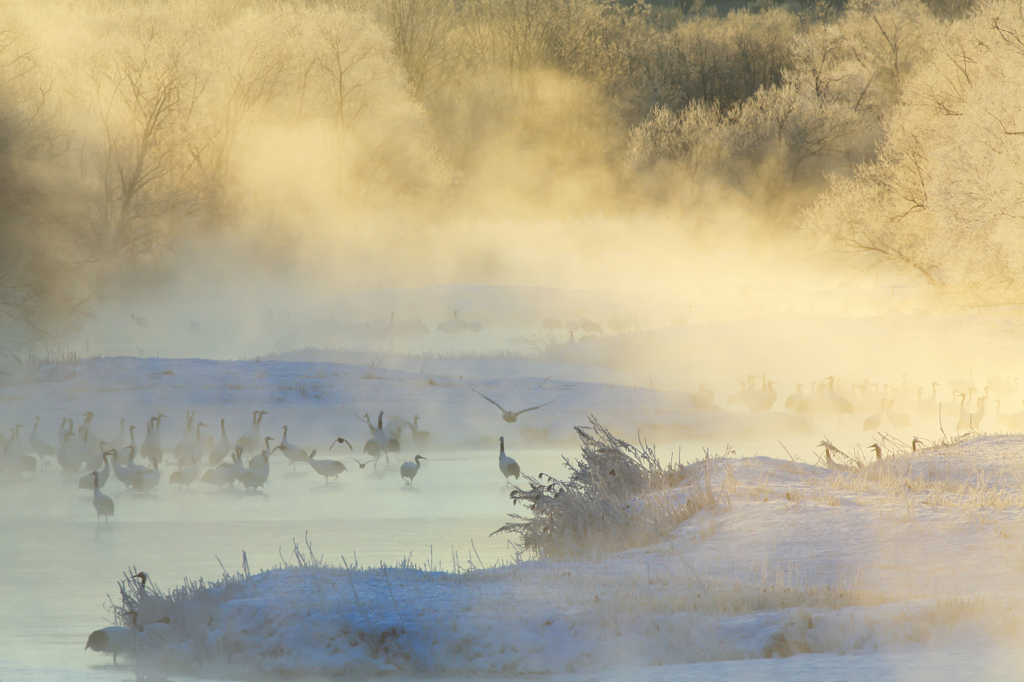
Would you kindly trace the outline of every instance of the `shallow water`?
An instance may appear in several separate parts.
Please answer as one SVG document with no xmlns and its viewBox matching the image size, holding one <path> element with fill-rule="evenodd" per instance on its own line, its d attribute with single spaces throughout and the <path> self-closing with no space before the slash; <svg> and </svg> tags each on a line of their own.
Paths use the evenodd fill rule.
<svg viewBox="0 0 1024 682">
<path fill-rule="evenodd" d="M 82 649 L 90 631 L 110 624 L 104 604 L 108 593 L 116 593 L 118 578 L 131 566 L 148 571 L 158 587 L 169 591 L 185 578 L 218 578 L 223 571 L 217 557 L 230 572 L 240 569 L 244 550 L 252 572 L 290 562 L 295 540 L 305 550 L 306 533 L 317 555 L 333 565 L 356 559 L 361 565 L 392 564 L 408 557 L 417 564 L 451 569 L 453 565 L 493 564 L 512 558 L 507 536 L 490 537 L 513 509 L 493 451 L 446 455 L 435 453 L 423 464 L 413 486 L 403 485 L 395 463 L 377 470 L 352 468 L 329 486 L 307 466 L 294 471 L 280 458 L 274 458 L 266 492 L 249 493 L 238 488 L 219 491 L 197 481 L 190 490 L 167 487 L 166 476 L 157 490 L 149 494 L 129 493 L 112 475 L 103 491 L 115 500 L 115 516 L 108 522 L 96 523 L 91 491 L 80 490 L 53 465 L 35 474 L 0 479 L 0 576 L 0 672 L 0 680 L 125 679 L 125 669 L 114 669 L 109 657 Z M 561 462 L 560 451 L 534 452 L 519 457 L 525 471 L 554 470 Z"/>
</svg>

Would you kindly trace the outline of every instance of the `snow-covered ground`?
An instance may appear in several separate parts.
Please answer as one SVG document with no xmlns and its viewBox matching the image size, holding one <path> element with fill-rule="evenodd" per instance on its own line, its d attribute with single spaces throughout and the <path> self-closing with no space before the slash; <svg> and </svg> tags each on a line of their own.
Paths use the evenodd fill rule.
<svg viewBox="0 0 1024 682">
<path fill-rule="evenodd" d="M 144 623 L 166 614 L 175 637 L 141 656 L 147 671 L 227 679 L 386 674 L 400 677 L 539 674 L 552 679 L 778 679 L 922 679 L 1014 678 L 1022 659 L 1017 618 L 1024 592 L 1024 476 L 1022 436 L 984 436 L 910 454 L 885 439 L 886 460 L 854 473 L 825 470 L 813 448 L 823 433 L 854 453 L 878 436 L 862 431 L 863 409 L 848 417 L 794 415 L 779 404 L 763 414 L 727 404 L 721 391 L 714 406 L 699 407 L 690 393 L 626 384 L 613 372 L 594 382 L 597 366 L 562 357 L 442 356 L 416 367 L 410 355 L 379 363 L 371 352 L 346 365 L 309 350 L 307 355 L 245 361 L 108 358 L 10 369 L 0 386 L 4 422 L 29 425 L 40 414 L 40 434 L 53 444 L 61 418 L 95 411 L 94 430 L 113 439 L 122 417 L 139 427 L 157 413 L 166 414 L 162 437 L 167 458 L 182 436 L 184 410 L 195 410 L 217 438 L 222 417 L 232 442 L 249 427 L 254 409 L 268 410 L 261 433 L 278 438 L 287 423 L 291 441 L 323 453 L 338 434 L 354 441 L 356 458 L 368 434 L 356 414 L 417 415 L 432 439 L 415 486 L 402 485 L 395 464 L 362 470 L 354 465 L 329 487 L 305 465 L 294 471 L 277 456 L 264 492 L 221 491 L 198 482 L 182 492 L 166 484 L 174 465 L 167 461 L 161 486 L 151 494 L 128 492 L 112 478 L 106 490 L 117 506 L 110 523 L 96 523 L 90 495 L 51 464 L 38 472 L 0 477 L 0 568 L 0 639 L 11 644 L 0 656 L 0 679 L 123 680 L 125 668 L 82 648 L 90 630 L 110 624 L 104 601 L 129 566 L 149 571 L 163 595 L 172 595 L 185 578 L 203 578 L 206 587 L 141 604 Z M 625 440 L 656 443 L 661 459 L 686 462 L 735 447 L 713 472 L 718 504 L 695 515 L 657 543 L 597 557 L 514 562 L 507 536 L 488 537 L 514 511 L 496 461 L 499 435 L 528 475 L 562 475 L 561 458 L 579 452 L 572 426 L 585 424 L 591 414 Z M 291 540 L 307 533 L 324 566 L 298 567 Z M 472 387 L 514 410 L 555 400 L 509 425 Z M 234 575 L 245 550 L 249 578 Z M 414 454 L 406 431 L 401 462 Z M 685 500 L 686 486 L 669 493 Z M 907 441 L 917 429 L 895 433 Z"/>
<path fill-rule="evenodd" d="M 361 428 L 351 411 L 428 412 L 433 420 L 430 460 L 413 486 L 402 486 L 393 465 L 374 474 L 351 467 L 337 486 L 277 460 L 265 494 L 176 491 L 164 483 L 156 494 L 142 495 L 109 487 L 118 509 L 110 523 L 95 524 L 88 494 L 50 468 L 3 479 L 7 600 L 4 633 L 29 660 L 55 645 L 82 647 L 88 629 L 81 612 L 97 627 L 104 625 L 103 602 L 129 564 L 150 570 L 164 594 L 172 594 L 184 575 L 207 583 L 167 602 L 153 596 L 139 607 L 145 620 L 168 615 L 176 640 L 143 655 L 143 663 L 168 672 L 242 679 L 271 676 L 358 674 L 504 675 L 590 673 L 793 654 L 870 654 L 880 665 L 907 653 L 963 649 L 968 658 L 987 650 L 998 663 L 1012 658 L 1024 585 L 1022 436 L 984 436 L 912 454 L 896 453 L 855 473 L 831 471 L 805 462 L 756 457 L 722 459 L 713 476 L 719 503 L 684 522 L 662 543 L 584 560 L 533 560 L 485 569 L 511 556 L 503 538 L 486 538 L 512 509 L 495 460 L 494 438 L 504 434 L 527 474 L 558 473 L 558 460 L 571 446 L 528 451 L 521 426 L 502 423 L 499 413 L 458 381 L 383 370 L 367 379 L 368 368 L 292 363 L 208 363 L 196 360 L 98 359 L 66 367 L 48 366 L 3 388 L 10 418 L 25 422 L 43 407 L 49 431 L 56 416 L 97 412 L 97 428 L 109 433 L 118 414 L 138 424 L 146 415 L 195 409 L 207 421 L 224 414 L 236 436 L 253 408 L 267 408 L 266 434 L 287 422 L 303 444 L 324 447 L 340 427 L 357 442 Z M 535 415 L 534 429 L 583 422 L 584 410 L 600 417 L 688 422 L 699 417 L 683 396 L 621 386 L 536 380 L 473 384 L 512 399 L 559 400 Z M 305 532 L 327 565 L 298 567 L 290 539 Z M 250 577 L 222 579 L 214 554 L 236 567 L 241 550 L 248 551 Z M 38 671 L 20 655 L 8 652 L 5 664 Z M 280 547 L 290 567 L 266 568 Z M 67 631 L 64 609 L 78 615 L 77 632 Z M 79 653 L 80 665 L 95 665 L 96 653 Z M 743 421 L 745 414 L 724 412 L 711 417 Z M 367 526 L 343 535 L 336 526 Z M 164 436 L 168 452 L 178 438 Z M 489 439 L 490 450 L 471 450 Z"/>
<path fill-rule="evenodd" d="M 317 566 L 310 552 L 290 566 L 137 596 L 137 581 L 128 585 L 129 600 L 149 623 L 166 616 L 175 630 L 171 641 L 143 642 L 145 669 L 231 678 L 397 674 L 468 675 L 603 673 L 691 663 L 817 654 L 878 656 L 916 653 L 1013 658 L 1019 642 L 1024 573 L 1021 437 L 985 437 L 934 449 L 897 455 L 852 473 L 766 458 L 719 460 L 713 478 L 719 504 L 690 518 L 661 543 L 586 560 L 532 561 L 486 569 L 464 564 L 458 573 L 432 570 L 430 566 Z M 685 483 L 674 494 L 687 495 Z"/>
</svg>

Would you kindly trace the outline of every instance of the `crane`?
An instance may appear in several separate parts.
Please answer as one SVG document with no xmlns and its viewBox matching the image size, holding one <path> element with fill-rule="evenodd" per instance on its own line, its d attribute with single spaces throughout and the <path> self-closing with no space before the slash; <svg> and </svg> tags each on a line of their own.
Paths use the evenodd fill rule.
<svg viewBox="0 0 1024 682">
<path fill-rule="evenodd" d="M 526 412 L 539 409 L 540 408 L 555 402 L 555 399 L 546 403 L 514 412 L 510 410 L 507 410 L 495 401 L 471 387 L 472 390 L 483 398 L 497 407 L 502 413 L 502 419 L 508 423 L 513 423 L 517 421 L 518 416 Z"/>
<path fill-rule="evenodd" d="M 407 462 L 403 463 L 400 469 L 400 474 L 403 480 L 405 480 L 407 485 L 411 485 L 420 468 L 420 460 L 426 461 L 427 458 L 423 457 L 420 455 L 415 455 L 415 462 Z"/>
<path fill-rule="evenodd" d="M 210 451 L 208 460 L 211 467 L 219 465 L 222 460 L 231 452 L 230 442 L 226 433 L 226 421 L 222 417 L 221 422 L 221 438 L 217 445 Z"/>
<path fill-rule="evenodd" d="M 185 462 L 179 463 L 179 469 L 170 475 L 169 482 L 172 485 L 177 484 L 180 488 L 183 484 L 187 489 L 198 477 L 198 464 L 197 460 L 193 454 L 187 454 L 184 459 L 190 462 L 187 466 L 180 466 Z"/>
<path fill-rule="evenodd" d="M 507 484 L 511 485 L 509 479 L 511 477 L 518 479 L 520 475 L 520 468 L 518 464 L 513 458 L 509 457 L 505 454 L 504 441 L 504 436 L 499 438 L 500 447 L 499 456 L 499 467 L 503 476 L 505 476 Z"/>
<path fill-rule="evenodd" d="M 109 521 L 109 517 L 114 514 L 114 504 L 112 499 L 108 496 L 100 492 L 99 485 L 99 472 L 93 472 L 94 484 L 93 506 L 97 514 L 97 522 L 99 522 L 101 516 L 104 516 L 106 521 Z"/>
<path fill-rule="evenodd" d="M 335 460 L 315 460 L 316 450 L 313 449 L 307 460 L 310 465 L 317 473 L 325 478 L 325 485 L 329 485 L 331 477 L 336 480 L 343 472 L 347 470 L 344 464 Z M 351 445 L 344 439 L 339 437 L 335 442 L 341 442 Z"/>
</svg>

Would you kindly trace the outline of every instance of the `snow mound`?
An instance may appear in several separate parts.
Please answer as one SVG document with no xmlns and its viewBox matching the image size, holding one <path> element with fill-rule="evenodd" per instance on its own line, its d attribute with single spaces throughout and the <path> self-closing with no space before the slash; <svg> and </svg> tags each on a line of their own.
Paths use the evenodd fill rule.
<svg viewBox="0 0 1024 682">
<path fill-rule="evenodd" d="M 465 675 L 581 672 L 627 667 L 830 652 L 844 654 L 1000 644 L 1019 634 L 1021 547 L 1020 463 L 1024 437 L 981 437 L 915 453 L 902 453 L 852 473 L 765 458 L 737 459 L 719 475 L 731 503 L 703 509 L 686 520 L 663 542 L 585 561 L 528 561 L 495 568 L 445 572 L 407 565 L 392 567 L 329 566 L 311 553 L 295 552 L 297 564 L 250 575 L 247 570 L 214 583 L 188 583 L 166 594 L 123 585 L 123 608 L 136 607 L 144 624 L 167 617 L 174 631 L 172 641 L 143 650 L 140 663 L 157 671 L 243 678 L 291 675 L 379 675 L 392 673 Z"/>
</svg>

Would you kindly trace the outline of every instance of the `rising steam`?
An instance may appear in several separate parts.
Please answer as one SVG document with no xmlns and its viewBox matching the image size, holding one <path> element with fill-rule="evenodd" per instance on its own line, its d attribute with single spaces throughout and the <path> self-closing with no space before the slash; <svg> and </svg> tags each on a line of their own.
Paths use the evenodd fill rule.
<svg viewBox="0 0 1024 682">
<path fill-rule="evenodd" d="M 1015 219 L 999 207 L 1017 204 L 1011 181 L 990 201 L 974 178 L 946 197 L 947 176 L 927 169 L 947 159 L 970 172 L 970 154 L 927 145 L 951 139 L 970 145 L 975 137 L 946 132 L 946 123 L 965 121 L 997 141 L 984 168 L 1018 167 L 1013 112 L 957 117 L 993 92 L 1012 93 L 1013 67 L 1001 72 L 972 57 L 977 35 L 1008 53 L 986 59 L 1015 64 L 1013 4 L 991 4 L 977 17 L 942 23 L 965 8 L 897 0 L 852 3 L 842 12 L 824 4 L 800 11 L 779 7 L 716 13 L 580 0 L 502 0 L 486 3 L 439 0 L 353 0 L 349 2 L 94 2 L 8 2 L 0 13 L 0 190 L 4 261 L 0 262 L 6 348 L 54 337 L 81 323 L 103 299 L 127 298 L 181 279 L 202 286 L 226 281 L 253 292 L 290 277 L 348 290 L 452 282 L 681 291 L 694 284 L 677 271 L 708 262 L 694 253 L 753 249 L 759 261 L 802 257 L 804 239 L 905 266 L 936 285 L 998 297 L 1016 285 Z M 957 82 L 957 54 L 973 68 Z M 958 209 L 983 205 L 981 219 Z"/>
</svg>

